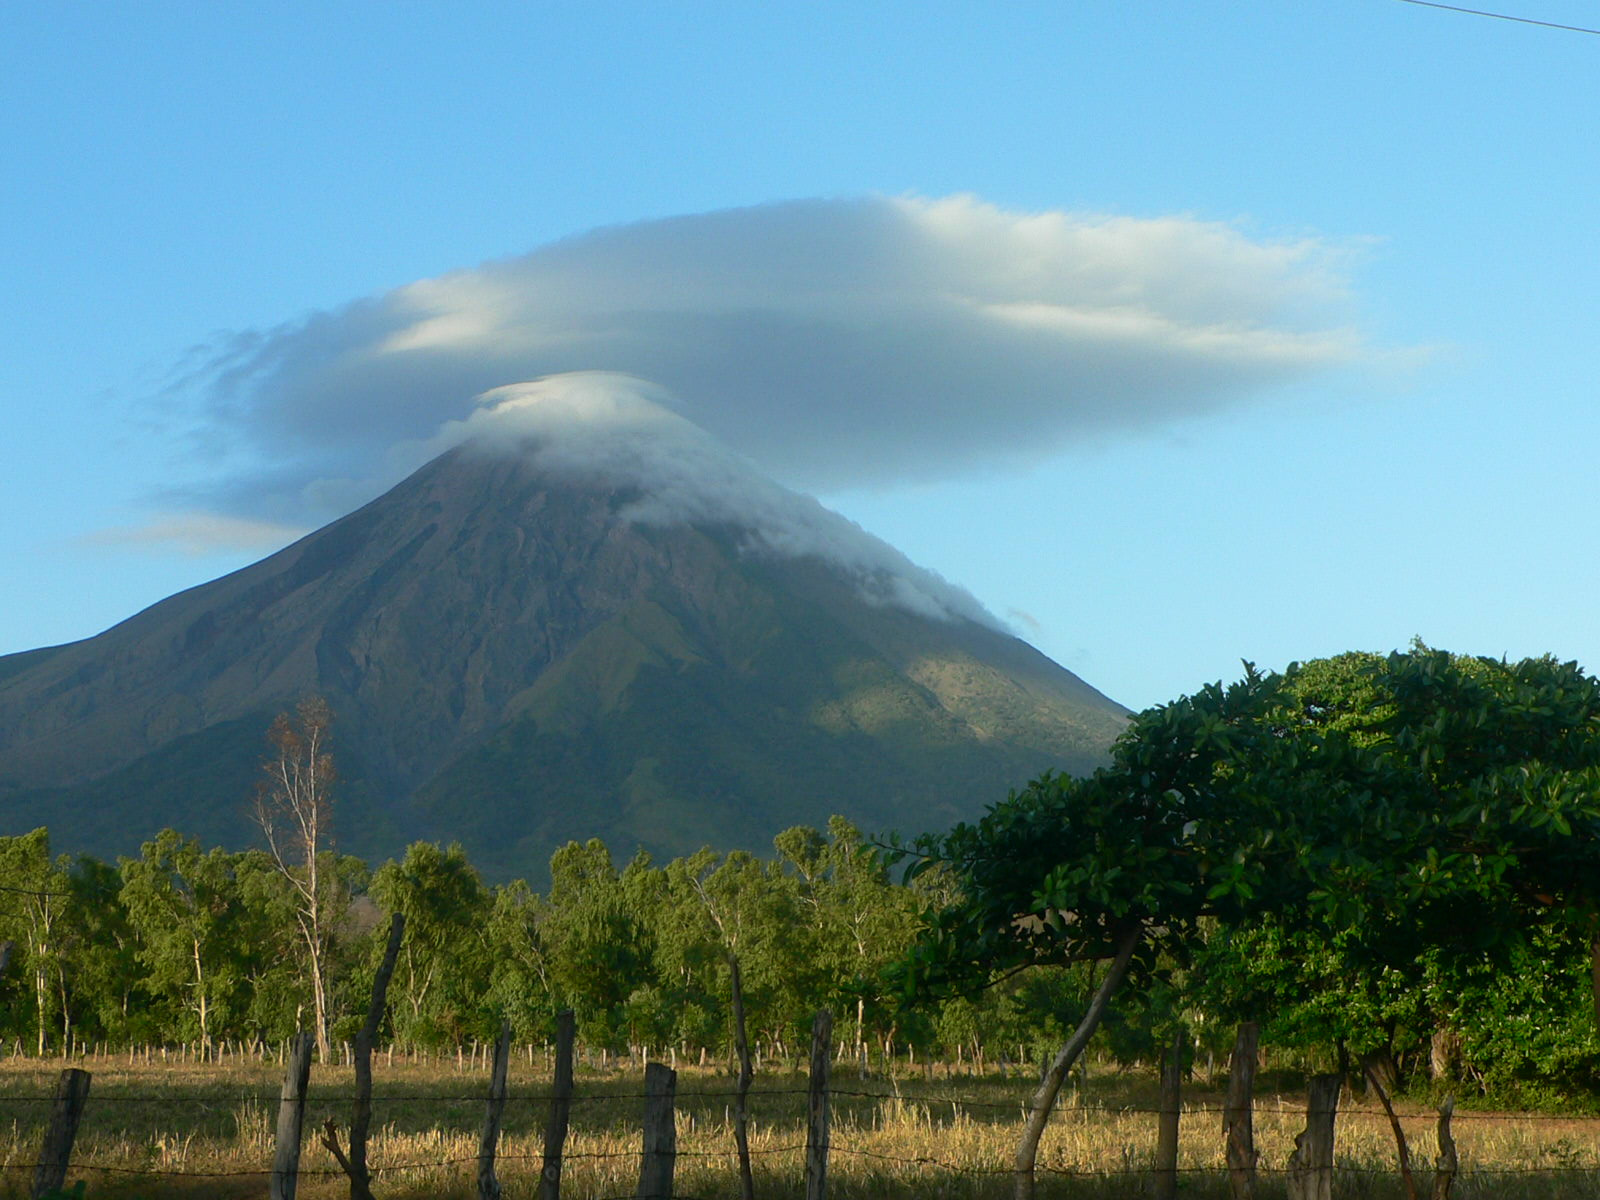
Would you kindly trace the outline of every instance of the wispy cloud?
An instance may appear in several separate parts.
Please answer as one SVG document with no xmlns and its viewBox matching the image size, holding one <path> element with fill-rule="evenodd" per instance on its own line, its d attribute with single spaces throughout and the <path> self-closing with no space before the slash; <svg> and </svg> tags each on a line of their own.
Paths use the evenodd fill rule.
<svg viewBox="0 0 1600 1200">
<path fill-rule="evenodd" d="M 217 478 L 189 498 L 223 511 L 293 522 L 325 520 L 403 475 L 447 423 L 470 420 L 480 393 L 539 377 L 578 371 L 622 372 L 650 383 L 687 419 L 789 486 L 815 490 L 941 478 L 1051 451 L 1095 431 L 1142 427 L 1245 402 L 1286 381 L 1364 361 L 1369 351 L 1351 322 L 1344 247 L 1317 238 L 1257 239 L 1232 226 L 1182 217 L 1147 219 L 1061 212 L 1017 213 L 962 196 L 938 200 L 870 198 L 782 203 L 598 230 L 513 258 L 425 280 L 272 330 L 242 333 L 213 348 L 181 383 L 196 429 L 226 451 Z"/>
<path fill-rule="evenodd" d="M 278 549 L 309 532 L 306 528 L 210 513 L 191 512 L 159 515 L 140 525 L 102 530 L 83 536 L 78 542 L 90 546 L 179 553 L 193 558 L 231 552 L 264 552 Z"/>
</svg>

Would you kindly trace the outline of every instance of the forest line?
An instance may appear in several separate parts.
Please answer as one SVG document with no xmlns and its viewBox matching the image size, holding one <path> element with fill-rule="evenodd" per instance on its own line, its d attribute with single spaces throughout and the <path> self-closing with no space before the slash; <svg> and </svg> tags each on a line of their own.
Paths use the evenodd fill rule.
<svg viewBox="0 0 1600 1200">
<path fill-rule="evenodd" d="M 544 1044 L 562 1007 L 578 1013 L 580 1041 L 596 1055 L 654 1051 L 691 1061 L 731 1054 L 730 951 L 738 956 L 752 1041 L 766 1058 L 797 1062 L 814 1012 L 825 1007 L 839 1014 L 841 1040 L 869 1060 L 1003 1062 L 1034 1071 L 1080 1019 L 1095 985 L 1095 964 L 1033 967 L 978 992 L 909 995 L 895 970 L 956 884 L 939 870 L 900 883 L 858 829 L 836 817 L 826 832 L 796 826 L 777 837 L 771 857 L 706 850 L 659 866 L 642 852 L 620 866 L 600 839 L 566 845 L 551 858 L 551 888 L 541 895 L 521 881 L 487 885 L 460 847 L 420 843 L 377 867 L 323 850 L 333 1043 L 348 1042 L 360 1023 L 391 912 L 405 912 L 407 933 L 390 987 L 383 1044 L 436 1056 L 492 1042 L 504 1017 L 520 1042 Z M 312 981 L 295 917 L 296 893 L 263 850 L 228 851 L 166 829 L 116 866 L 86 856 L 51 856 L 47 829 L 0 839 L 0 939 L 13 945 L 0 979 L 0 1034 L 6 1045 L 44 1056 L 71 1046 L 278 1044 L 310 1025 Z M 1550 929 L 1504 970 L 1484 963 L 1477 982 L 1457 976 L 1420 993 L 1353 979 L 1337 1006 L 1357 1005 L 1391 1033 L 1381 1052 L 1394 1076 L 1451 1074 L 1490 1090 L 1588 1090 L 1593 1084 L 1588 945 Z M 1236 1021 L 1260 1015 L 1260 981 L 1277 970 L 1286 979 L 1303 948 L 1264 930 L 1241 946 L 1223 937 L 1186 968 L 1166 962 L 1114 1009 L 1098 1039 L 1102 1057 L 1122 1065 L 1154 1062 L 1176 1023 L 1185 1025 L 1201 1062 L 1226 1061 Z M 1267 1053 L 1306 1063 L 1334 1061 L 1349 1017 L 1321 996 L 1275 997 L 1263 1041 Z M 1437 1004 L 1448 981 L 1453 1022 L 1441 1023 Z M 1241 974 L 1256 980 L 1254 1004 L 1238 993 Z"/>
</svg>

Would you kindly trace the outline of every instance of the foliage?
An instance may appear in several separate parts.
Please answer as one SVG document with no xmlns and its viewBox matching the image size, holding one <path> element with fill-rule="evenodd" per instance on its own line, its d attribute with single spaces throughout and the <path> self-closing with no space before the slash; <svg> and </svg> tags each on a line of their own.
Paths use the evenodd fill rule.
<svg viewBox="0 0 1600 1200">
<path fill-rule="evenodd" d="M 1358 803 L 1342 772 L 1351 758 L 1346 738 L 1285 739 L 1279 720 L 1282 679 L 1248 670 L 1245 679 L 1224 689 L 1220 684 L 1138 715 L 1113 750 L 1113 765 L 1084 780 L 1048 774 L 991 808 L 982 821 L 893 850 L 891 858 L 912 857 L 911 877 L 935 864 L 953 871 L 961 887 L 954 901 L 928 914 L 929 932 L 904 963 L 903 980 L 909 990 L 971 987 L 1006 972 L 1037 964 L 1079 962 L 1109 957 L 1124 931 L 1144 930 L 1149 942 L 1141 964 L 1149 972 L 1160 949 L 1183 961 L 1195 946 L 1203 919 L 1238 922 L 1258 912 L 1309 904 L 1318 861 L 1335 857 L 1343 847 L 1361 845 L 1372 822 L 1372 806 Z"/>
<path fill-rule="evenodd" d="M 144 986 L 181 1017 L 176 1021 L 186 1040 L 197 1039 L 209 1046 L 213 1016 L 225 1020 L 240 978 L 234 953 L 243 947 L 236 926 L 240 906 L 227 855 L 219 849 L 205 855 L 196 839 L 183 839 L 175 831 L 166 830 L 143 846 L 142 858 L 123 862 L 119 896 L 137 945 L 136 955 L 143 969 Z"/>
<path fill-rule="evenodd" d="M 981 822 L 894 851 L 914 865 L 945 864 L 961 882 L 958 898 L 928 915 L 928 932 L 902 967 L 902 982 L 911 994 L 967 989 L 1032 964 L 1107 958 L 1120 933 L 1143 936 L 1141 996 L 1151 997 L 1172 971 L 1197 963 L 1195 999 L 1212 1009 L 1268 1018 L 1282 1037 L 1393 1053 L 1397 1032 L 1416 1040 L 1452 1015 L 1471 972 L 1505 972 L 1543 935 L 1595 942 L 1600 871 L 1600 687 L 1572 663 L 1458 658 L 1420 645 L 1404 654 L 1343 656 L 1264 675 L 1247 666 L 1245 678 L 1141 713 L 1114 749 L 1112 765 L 1083 781 L 1047 776 L 992 808 Z"/>
<path fill-rule="evenodd" d="M 332 1028 L 350 1030 L 362 1015 L 391 910 L 409 920 L 384 1036 L 402 1046 L 437 1050 L 492 1036 L 505 1016 L 526 1041 L 547 1037 L 559 1009 L 575 1008 L 586 1045 L 725 1052 L 731 1043 L 729 952 L 739 955 L 750 1034 L 766 1055 L 798 1059 L 814 1010 L 832 1008 L 842 1038 L 878 1055 L 891 1048 L 1035 1060 L 1060 1042 L 1084 1015 L 1110 949 L 1131 929 L 1143 939 L 1132 980 L 1105 1024 L 1105 1049 L 1121 1062 L 1153 1057 L 1178 1021 L 1218 1043 L 1235 1020 L 1260 1019 L 1269 1043 L 1330 1064 L 1341 1053 L 1378 1054 L 1419 1072 L 1432 1058 L 1463 1079 L 1494 1090 L 1598 1087 L 1591 954 L 1600 902 L 1600 694 L 1572 664 L 1461 659 L 1419 646 L 1398 656 L 1345 655 L 1214 686 L 1137 716 L 1106 769 L 1087 779 L 1043 775 L 971 825 L 880 855 L 848 821 L 785 830 L 768 857 L 702 850 L 659 866 L 642 853 L 621 866 L 601 839 L 566 844 L 551 859 L 549 892 L 486 884 L 461 847 L 418 843 L 374 871 L 322 848 L 316 868 L 334 917 L 324 928 Z M 305 882 L 262 851 L 227 852 L 166 829 L 118 865 L 53 856 L 43 829 L 0 841 L 0 940 L 15 943 L 0 980 L 0 1036 L 46 1050 L 76 1041 L 279 1040 L 307 1022 L 316 1005 L 304 938 Z M 910 865 L 904 881 L 889 874 L 895 855 Z"/>
<path fill-rule="evenodd" d="M 30 995 L 18 1006 L 29 1013 L 38 1053 L 43 1054 L 58 1029 L 63 1043 L 70 1029 L 72 1012 L 67 986 L 69 976 L 68 949 L 65 934 L 71 922 L 73 894 L 70 885 L 68 858 L 51 859 L 48 830 L 40 828 L 19 837 L 0 838 L 0 879 L 6 882 L 6 891 L 0 895 L 0 925 L 19 950 L 16 958 Z"/>
<path fill-rule="evenodd" d="M 459 1045 L 469 1036 L 487 1040 L 499 1022 L 488 1019 L 483 1009 L 483 980 L 488 974 L 490 955 L 486 929 L 492 899 L 459 844 L 443 849 L 427 842 L 410 845 L 401 863 L 384 863 L 372 877 L 371 895 L 385 911 L 405 913 L 406 931 L 389 992 L 395 1039 L 411 1046 Z M 380 939 L 373 937 L 373 949 L 381 952 Z"/>
<path fill-rule="evenodd" d="M 1296 1045 L 1329 1044 L 1421 1064 L 1433 1039 L 1463 1043 L 1466 1067 L 1493 1061 L 1495 1078 L 1505 1082 L 1536 1058 L 1548 1073 L 1579 1076 L 1549 1052 L 1509 1053 L 1510 1046 L 1464 1033 L 1499 998 L 1480 995 L 1483 979 L 1527 979 L 1530 962 L 1571 961 L 1593 942 L 1596 926 L 1595 889 L 1600 860 L 1600 688 L 1577 667 L 1545 658 L 1512 663 L 1453 656 L 1418 645 L 1405 655 L 1344 655 L 1289 671 L 1285 684 L 1287 730 L 1333 731 L 1359 746 L 1381 821 L 1381 839 L 1346 854 L 1344 887 L 1355 883 L 1357 904 L 1320 910 L 1271 912 L 1252 925 L 1219 928 L 1203 954 L 1202 991 L 1209 1005 L 1265 1020 L 1270 1037 Z M 1591 1058 L 1595 1047 L 1593 1016 L 1564 1025 L 1568 1047 Z"/>
</svg>

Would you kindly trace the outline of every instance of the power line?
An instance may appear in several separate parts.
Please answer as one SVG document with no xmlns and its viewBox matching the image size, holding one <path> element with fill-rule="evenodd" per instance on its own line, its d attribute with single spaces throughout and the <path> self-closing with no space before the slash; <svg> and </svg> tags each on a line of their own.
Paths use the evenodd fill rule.
<svg viewBox="0 0 1600 1200">
<path fill-rule="evenodd" d="M 1600 35 L 1600 29 L 1568 25 L 1483 10 L 1478 10 L 1427 0 L 1400 0 L 1402 2 L 1420 6 L 1550 28 L 1594 35 Z"/>
<path fill-rule="evenodd" d="M 38 897 L 65 897 L 70 896 L 71 892 L 59 891 L 50 891 L 0 884 L 0 892 Z"/>
</svg>

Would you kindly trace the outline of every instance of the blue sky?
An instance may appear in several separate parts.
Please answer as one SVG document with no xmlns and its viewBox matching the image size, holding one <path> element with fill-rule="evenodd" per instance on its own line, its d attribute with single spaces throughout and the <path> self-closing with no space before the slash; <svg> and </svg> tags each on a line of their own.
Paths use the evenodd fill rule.
<svg viewBox="0 0 1600 1200">
<path fill-rule="evenodd" d="M 1037 213 L 1231 231 L 1247 285 L 1251 247 L 1312 246 L 1295 283 L 1298 330 L 1337 331 L 1357 348 L 1274 379 L 1251 377 L 1215 401 L 1129 409 L 1117 422 L 1066 422 L 1030 453 L 929 450 L 929 469 L 803 476 L 824 501 L 970 591 L 1053 657 L 1131 707 L 1157 703 L 1240 669 L 1352 649 L 1431 644 L 1488 655 L 1552 652 L 1600 670 L 1594 519 L 1600 246 L 1596 226 L 1600 38 L 1381 0 L 1238 5 L 1191 0 L 1142 4 L 546 4 L 0 5 L 0 259 L 6 471 L 0 473 L 0 653 L 89 636 L 159 599 L 260 557 L 272 533 L 238 522 L 285 522 L 261 482 L 317 437 L 313 409 L 275 461 L 258 440 L 240 450 L 182 387 L 238 333 L 294 328 L 309 315 L 604 227 L 706 213 L 714 239 L 728 210 L 810 199 L 831 214 L 866 196 L 928 206 L 964 195 L 1008 229 Z M 1500 10 L 1552 22 L 1600 26 L 1593 2 L 1520 0 Z M 164 520 L 229 507 L 225 538 L 159 539 Z M 971 429 L 1004 431 L 1010 398 L 973 389 Z M 810 434 L 814 447 L 845 437 L 823 411 Z"/>
</svg>

